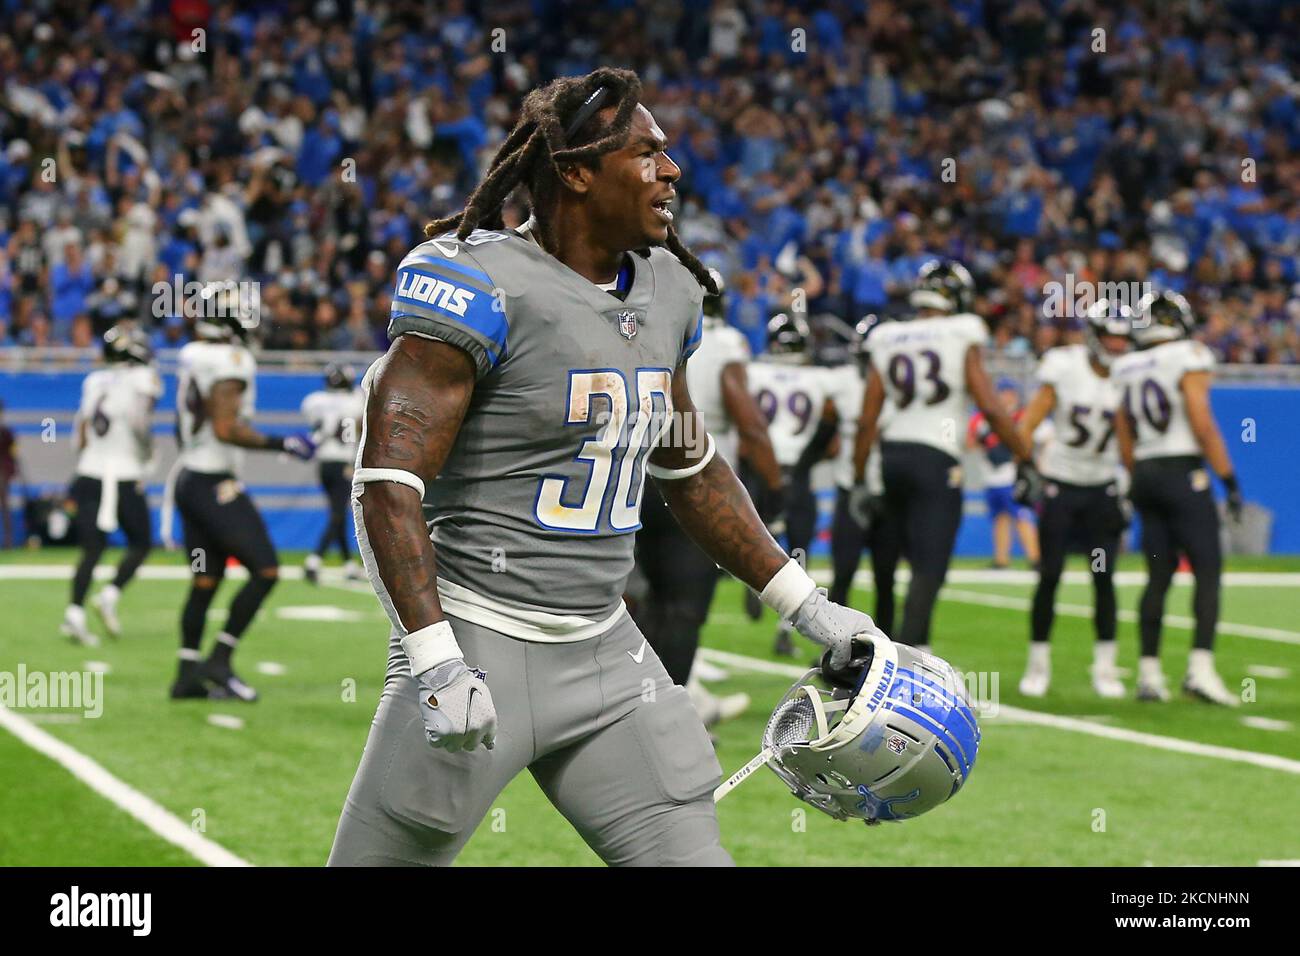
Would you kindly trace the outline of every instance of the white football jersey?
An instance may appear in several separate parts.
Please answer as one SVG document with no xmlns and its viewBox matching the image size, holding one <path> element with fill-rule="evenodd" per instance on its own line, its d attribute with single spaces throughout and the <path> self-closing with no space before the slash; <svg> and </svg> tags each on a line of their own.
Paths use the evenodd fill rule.
<svg viewBox="0 0 1300 956">
<path fill-rule="evenodd" d="M 979 316 L 968 313 L 949 316 L 920 317 L 905 321 L 884 323 L 873 330 L 869 338 L 871 364 L 880 377 L 893 412 L 880 430 L 881 440 L 927 444 L 960 460 L 966 424 L 967 390 L 964 361 L 971 345 L 982 345 L 988 340 L 988 328 Z"/>
<path fill-rule="evenodd" d="M 364 396 L 360 389 L 326 389 L 310 393 L 301 404 L 301 413 L 311 426 L 314 441 L 318 444 L 316 458 L 321 461 L 351 462 L 355 457 L 360 435 L 360 419 L 364 412 Z"/>
<path fill-rule="evenodd" d="M 769 423 L 768 428 L 777 462 L 782 467 L 794 466 L 816 431 L 826 400 L 832 397 L 832 383 L 830 371 L 826 368 L 804 365 L 797 365 L 759 359 L 750 364 L 747 377 L 749 389 Z"/>
<path fill-rule="evenodd" d="M 1042 357 L 1037 372 L 1038 381 L 1054 389 L 1056 400 L 1051 416 L 1051 438 L 1043 445 L 1038 464 L 1043 476 L 1071 484 L 1090 486 L 1110 483 L 1116 479 L 1119 462 L 1118 444 L 1114 436 L 1114 419 L 1119 407 L 1120 392 L 1112 380 L 1097 374 L 1092 365 L 1086 345 L 1076 344 L 1049 349 Z"/>
<path fill-rule="evenodd" d="M 1215 361 L 1211 350 L 1200 342 L 1184 339 L 1157 345 L 1118 357 L 1112 365 L 1111 376 L 1135 422 L 1134 455 L 1136 459 L 1182 456 L 1202 456 L 1202 451 L 1192 431 L 1181 386 L 1183 378 L 1189 372 L 1212 371 Z"/>
<path fill-rule="evenodd" d="M 154 403 L 163 390 L 161 381 L 154 367 L 139 365 L 115 365 L 90 373 L 84 381 L 78 415 L 85 423 L 85 444 L 79 455 L 76 473 L 83 476 L 118 481 L 137 481 L 144 477 L 148 463 L 147 452 L 136 436 L 151 427 L 151 411 Z"/>
<path fill-rule="evenodd" d="M 213 432 L 204 404 L 216 382 L 235 379 L 245 383 L 240 410 L 241 417 L 252 419 L 255 408 L 255 383 L 256 363 L 251 353 L 242 344 L 202 341 L 186 344 L 178 354 L 177 427 L 181 465 L 189 470 L 206 473 L 237 473 L 243 459 L 243 451 L 236 446 L 219 441 Z"/>
<path fill-rule="evenodd" d="M 721 382 L 722 371 L 727 365 L 737 362 L 748 365 L 751 353 L 747 341 L 741 332 L 718 318 L 705 317 L 700 343 L 686 365 L 687 383 L 693 402 L 703 417 L 704 425 L 715 440 L 716 451 L 732 464 L 736 464 L 738 439 L 736 430 L 724 403 Z"/>
</svg>

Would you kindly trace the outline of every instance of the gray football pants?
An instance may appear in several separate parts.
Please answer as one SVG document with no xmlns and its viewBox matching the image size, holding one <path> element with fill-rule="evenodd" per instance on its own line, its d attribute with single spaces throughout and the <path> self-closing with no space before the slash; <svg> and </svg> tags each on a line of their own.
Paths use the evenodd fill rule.
<svg viewBox="0 0 1300 956">
<path fill-rule="evenodd" d="M 391 640 L 385 688 L 342 814 L 329 859 L 329 866 L 450 865 L 509 781 L 527 767 L 549 799 L 604 861 L 612 865 L 732 865 L 721 845 L 712 794 L 722 775 L 710 741 L 683 688 L 672 683 L 657 656 L 626 614 L 601 636 L 574 643 L 548 644 L 518 640 L 460 619 L 448 617 L 467 661 L 485 671 L 499 720 L 494 750 L 450 753 L 426 742 L 408 662 L 396 639 Z"/>
</svg>

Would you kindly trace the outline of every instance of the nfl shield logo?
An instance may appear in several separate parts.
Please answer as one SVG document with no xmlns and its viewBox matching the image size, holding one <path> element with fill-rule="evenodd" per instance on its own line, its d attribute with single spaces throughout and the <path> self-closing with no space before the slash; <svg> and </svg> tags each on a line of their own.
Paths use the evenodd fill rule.
<svg viewBox="0 0 1300 956">
<path fill-rule="evenodd" d="M 900 756 L 906 749 L 906 742 L 900 735 L 892 735 L 886 742 L 887 748 L 893 753 Z"/>
<path fill-rule="evenodd" d="M 637 317 L 635 312 L 630 310 L 625 310 L 617 313 L 618 331 L 626 338 L 630 340 L 637 333 Z"/>
</svg>

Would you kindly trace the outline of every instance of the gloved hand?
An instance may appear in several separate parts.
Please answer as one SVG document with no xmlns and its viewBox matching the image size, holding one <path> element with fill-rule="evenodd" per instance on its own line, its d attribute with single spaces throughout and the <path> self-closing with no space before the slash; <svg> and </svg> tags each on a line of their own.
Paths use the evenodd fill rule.
<svg viewBox="0 0 1300 956">
<path fill-rule="evenodd" d="M 494 747 L 497 719 L 491 695 L 483 671 L 468 667 L 462 658 L 454 658 L 430 668 L 417 676 L 420 713 L 425 726 L 426 737 L 432 746 L 444 748 L 452 752 L 474 750 L 481 742 L 489 751 Z"/>
<path fill-rule="evenodd" d="M 1244 505 L 1244 499 L 1235 476 L 1230 476 L 1223 480 L 1227 491 L 1226 506 L 1228 513 L 1235 522 L 1240 522 Z"/>
<path fill-rule="evenodd" d="M 1013 487 L 1012 496 L 1014 501 L 1019 504 L 1030 507 L 1035 507 L 1042 502 L 1044 488 L 1044 479 L 1032 462 L 1022 462 L 1017 469 L 1016 481 Z"/>
<path fill-rule="evenodd" d="M 292 434 L 284 437 L 282 446 L 284 451 L 302 460 L 309 460 L 315 455 L 316 445 L 307 434 Z"/>
<path fill-rule="evenodd" d="M 818 588 L 812 592 L 799 608 L 791 622 L 801 635 L 831 651 L 829 662 L 832 668 L 838 669 L 847 666 L 852 656 L 852 639 L 860 634 L 869 633 L 879 637 L 885 637 L 869 616 L 859 611 L 830 602 L 827 598 L 825 589 Z"/>
<path fill-rule="evenodd" d="M 850 517 L 864 530 L 869 530 L 878 507 L 878 502 L 865 482 L 852 487 L 849 492 L 849 501 L 848 505 Z"/>
</svg>

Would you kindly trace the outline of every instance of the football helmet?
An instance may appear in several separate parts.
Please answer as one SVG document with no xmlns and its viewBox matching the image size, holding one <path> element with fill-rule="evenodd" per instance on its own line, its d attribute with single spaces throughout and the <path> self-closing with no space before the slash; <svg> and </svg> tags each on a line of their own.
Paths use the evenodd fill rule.
<svg viewBox="0 0 1300 956">
<path fill-rule="evenodd" d="M 353 389 L 356 378 L 355 370 L 349 365 L 338 363 L 331 363 L 324 369 L 324 378 L 327 389 L 347 391 Z"/>
<path fill-rule="evenodd" d="M 946 661 L 911 646 L 895 643 L 884 637 L 867 634 L 854 640 L 854 658 L 839 672 L 830 668 L 826 658 L 796 682 L 775 709 L 763 735 L 764 753 L 771 753 L 769 765 L 797 797 L 837 819 L 862 819 L 868 822 L 904 820 L 928 812 L 952 797 L 964 785 L 974 766 L 982 733 L 959 674 Z"/>
<path fill-rule="evenodd" d="M 146 365 L 153 360 L 153 351 L 148 335 L 141 329 L 133 325 L 118 325 L 109 329 L 103 336 L 103 357 L 107 363 L 130 363 Z"/>
<path fill-rule="evenodd" d="M 805 362 L 810 360 L 811 332 L 807 321 L 801 316 L 795 313 L 778 313 L 769 320 L 767 327 L 767 352 L 769 356 L 787 361 Z"/>
<path fill-rule="evenodd" d="M 720 271 L 710 267 L 708 271 L 718 291 L 717 295 L 706 294 L 703 300 L 702 310 L 705 316 L 722 319 L 725 315 L 725 282 Z"/>
<path fill-rule="evenodd" d="M 1101 341 L 1102 336 L 1121 336 L 1127 341 L 1132 336 L 1132 310 L 1122 303 L 1101 299 L 1092 305 L 1087 311 L 1084 332 L 1085 343 L 1091 357 L 1104 368 L 1108 368 L 1118 353 L 1111 352 Z"/>
<path fill-rule="evenodd" d="M 211 341 L 230 341 L 247 342 L 251 331 L 259 325 L 260 315 L 260 293 L 257 285 L 228 281 L 207 283 L 200 293 L 199 313 L 195 323 L 195 334 L 198 338 Z"/>
<path fill-rule="evenodd" d="M 1139 349 L 1162 343 L 1190 337 L 1195 328 L 1196 321 L 1190 305 L 1182 295 L 1171 291 L 1145 296 L 1137 305 L 1132 321 L 1132 338 Z"/>
<path fill-rule="evenodd" d="M 935 259 L 927 262 L 920 268 L 915 286 L 909 297 L 909 304 L 913 307 L 934 309 L 947 314 L 969 312 L 973 304 L 975 287 L 974 281 L 969 272 L 961 263 L 950 259 Z"/>
</svg>

